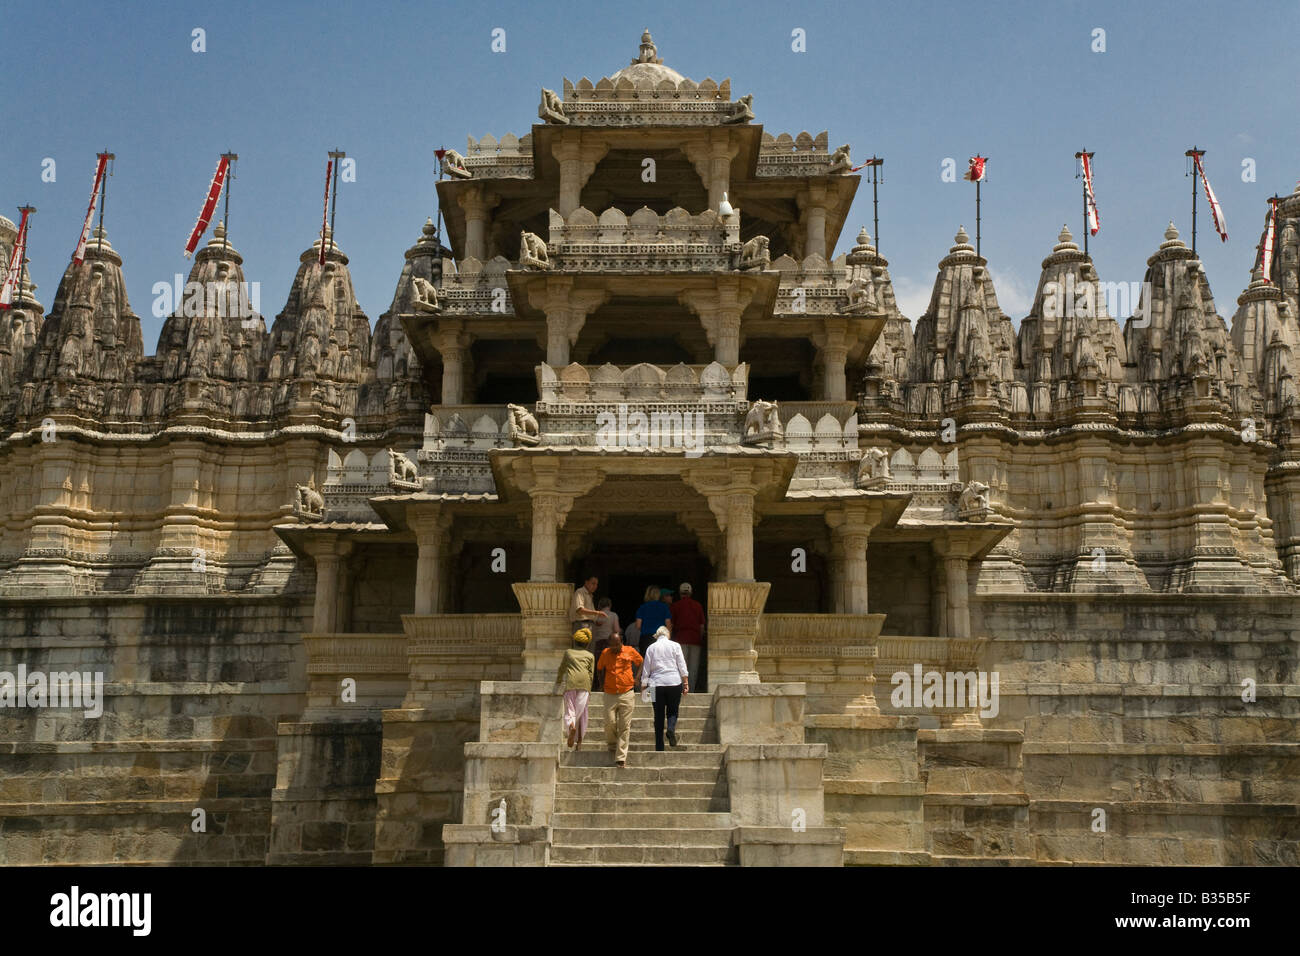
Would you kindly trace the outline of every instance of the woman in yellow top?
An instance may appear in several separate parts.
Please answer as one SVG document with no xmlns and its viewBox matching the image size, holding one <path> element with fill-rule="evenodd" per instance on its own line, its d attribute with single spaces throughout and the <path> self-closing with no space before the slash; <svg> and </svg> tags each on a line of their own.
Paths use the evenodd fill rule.
<svg viewBox="0 0 1300 956">
<path fill-rule="evenodd" d="M 576 629 L 573 635 L 571 648 L 565 651 L 557 672 L 556 683 L 557 691 L 563 690 L 564 724 L 568 748 L 572 750 L 580 745 L 587 729 L 589 696 L 595 674 L 595 658 L 587 648 L 591 640 L 591 630 L 585 625 Z"/>
</svg>

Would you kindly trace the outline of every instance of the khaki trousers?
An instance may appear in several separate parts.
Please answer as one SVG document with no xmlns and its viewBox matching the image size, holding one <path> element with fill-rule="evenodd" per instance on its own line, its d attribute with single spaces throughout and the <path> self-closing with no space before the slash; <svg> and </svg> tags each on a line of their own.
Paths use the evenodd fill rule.
<svg viewBox="0 0 1300 956">
<path fill-rule="evenodd" d="M 631 719 L 635 704 L 635 691 L 630 690 L 622 694 L 604 693 L 605 711 L 605 735 L 607 747 L 614 755 L 615 761 L 626 761 L 630 736 Z"/>
</svg>

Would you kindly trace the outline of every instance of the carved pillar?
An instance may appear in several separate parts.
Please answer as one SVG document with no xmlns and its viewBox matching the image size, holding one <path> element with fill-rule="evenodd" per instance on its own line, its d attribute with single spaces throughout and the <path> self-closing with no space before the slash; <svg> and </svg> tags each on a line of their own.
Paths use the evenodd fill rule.
<svg viewBox="0 0 1300 956">
<path fill-rule="evenodd" d="M 708 494 L 708 503 L 725 537 L 727 581 L 754 581 L 753 535 L 755 487 L 735 485 L 723 491 Z"/>
<path fill-rule="evenodd" d="M 312 633 L 320 634 L 331 633 L 337 630 L 338 596 L 341 560 L 352 551 L 352 543 L 331 537 L 310 541 L 304 547 L 313 558 L 316 566 L 316 576 L 312 628 Z"/>
<path fill-rule="evenodd" d="M 829 593 L 830 601 L 830 613 L 845 613 L 844 588 L 844 560 L 842 546 L 842 542 L 837 539 L 833 539 L 828 557 L 828 563 L 830 587 Z"/>
<path fill-rule="evenodd" d="M 570 347 L 569 330 L 571 312 L 566 309 L 556 309 L 549 312 L 546 317 L 547 334 L 546 361 L 553 368 L 562 368 L 570 363 Z"/>
<path fill-rule="evenodd" d="M 729 191 L 729 176 L 731 159 L 735 151 L 726 140 L 720 142 L 716 141 L 710 144 L 708 190 L 709 209 L 717 210 L 725 193 Z"/>
<path fill-rule="evenodd" d="M 340 632 L 349 632 L 352 628 L 352 595 L 355 569 L 351 557 L 345 557 L 340 560 L 338 574 L 337 594 L 335 616 L 335 629 Z"/>
<path fill-rule="evenodd" d="M 608 147 L 597 143 L 583 143 L 570 132 L 565 132 L 563 140 L 552 145 L 552 154 L 558 163 L 560 171 L 560 187 L 556 210 L 566 218 L 581 205 L 581 190 L 594 171 L 596 165 L 607 151 Z"/>
<path fill-rule="evenodd" d="M 826 259 L 827 254 L 825 233 L 826 217 L 826 189 L 824 184 L 812 183 L 803 199 L 805 222 L 805 240 L 803 252 L 805 258 L 814 254 Z"/>
<path fill-rule="evenodd" d="M 469 337 L 464 334 L 460 322 L 455 322 L 440 328 L 437 345 L 443 362 L 441 401 L 443 405 L 451 406 L 464 404 L 464 385 L 469 343 Z"/>
<path fill-rule="evenodd" d="M 447 532 L 451 523 L 450 515 L 443 513 L 439 507 L 411 512 L 409 523 L 416 537 L 417 549 L 414 613 L 418 615 L 438 614 L 443 612 L 444 577 L 443 556 Z"/>
<path fill-rule="evenodd" d="M 466 226 L 465 257 L 472 257 L 482 261 L 487 258 L 487 238 L 488 212 L 496 204 L 497 198 L 488 194 L 481 186 L 476 186 L 462 193 L 458 201 L 464 211 Z"/>
<path fill-rule="evenodd" d="M 557 582 L 557 555 L 559 530 L 563 526 L 574 499 L 569 495 L 551 491 L 534 491 L 532 495 L 532 530 L 530 580 L 536 582 Z"/>
<path fill-rule="evenodd" d="M 720 309 L 716 316 L 715 353 L 715 361 L 729 368 L 739 364 L 739 352 L 741 317 L 740 309 Z"/>
<path fill-rule="evenodd" d="M 948 637 L 959 640 L 969 639 L 971 635 L 969 609 L 968 559 L 964 556 L 949 556 L 943 558 L 946 581 L 948 620 Z"/>
<path fill-rule="evenodd" d="M 838 557 L 840 563 L 837 613 L 856 614 L 868 614 L 868 567 L 867 550 L 870 533 L 880 520 L 881 510 L 878 504 L 844 504 L 826 513 L 825 520 L 831 529 L 832 557 Z"/>
</svg>

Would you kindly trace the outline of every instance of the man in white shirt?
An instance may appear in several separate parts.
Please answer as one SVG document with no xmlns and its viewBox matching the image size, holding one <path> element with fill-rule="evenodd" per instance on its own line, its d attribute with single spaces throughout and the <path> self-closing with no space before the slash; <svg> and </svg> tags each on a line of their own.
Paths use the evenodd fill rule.
<svg viewBox="0 0 1300 956">
<path fill-rule="evenodd" d="M 666 623 L 656 631 L 655 639 L 646 650 L 641 678 L 643 683 L 653 687 L 653 704 L 656 751 L 664 751 L 665 721 L 667 737 L 672 746 L 678 746 L 675 731 L 681 697 L 689 691 L 689 672 L 681 646 L 670 638 L 671 620 Z"/>
<path fill-rule="evenodd" d="M 574 629 L 582 625 L 591 626 L 598 622 L 603 621 L 610 616 L 604 611 L 598 610 L 594 607 L 593 598 L 598 586 L 598 578 L 594 575 L 588 575 L 583 584 L 574 591 L 571 601 L 569 615 L 571 624 Z"/>
</svg>

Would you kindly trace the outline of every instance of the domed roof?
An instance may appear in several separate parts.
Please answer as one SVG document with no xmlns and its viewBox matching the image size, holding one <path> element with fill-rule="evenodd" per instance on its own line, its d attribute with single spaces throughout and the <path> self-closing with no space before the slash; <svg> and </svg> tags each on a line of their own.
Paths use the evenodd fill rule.
<svg viewBox="0 0 1300 956">
<path fill-rule="evenodd" d="M 661 58 L 657 56 L 657 50 L 648 29 L 643 32 L 639 55 L 631 64 L 611 75 L 610 79 L 616 82 L 621 78 L 626 78 L 635 85 L 656 85 L 667 79 L 676 85 L 686 79 L 682 74 L 664 65 Z"/>
</svg>

